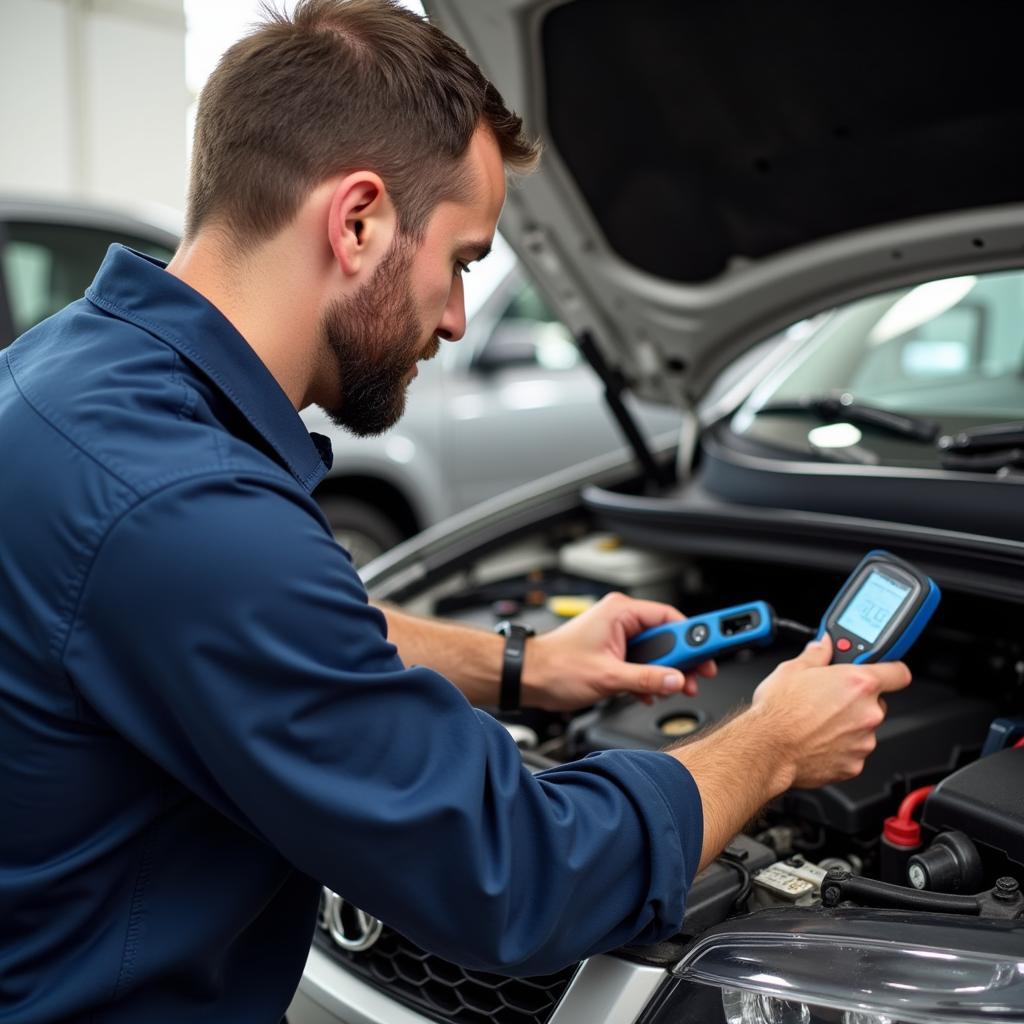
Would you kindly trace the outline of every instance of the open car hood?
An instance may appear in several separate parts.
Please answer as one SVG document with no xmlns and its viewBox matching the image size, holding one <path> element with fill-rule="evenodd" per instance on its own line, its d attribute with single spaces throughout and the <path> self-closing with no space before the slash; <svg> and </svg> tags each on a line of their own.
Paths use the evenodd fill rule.
<svg viewBox="0 0 1024 1024">
<path fill-rule="evenodd" d="M 592 336 L 605 359 L 643 397 L 685 405 L 697 400 L 720 370 L 754 343 L 808 316 L 867 294 L 919 281 L 1021 264 L 1024 253 L 1024 94 L 1019 72 L 1019 42 L 1024 10 L 1013 4 L 896 4 L 874 0 L 835 5 L 806 0 L 767 4 L 751 0 L 425 0 L 429 17 L 466 47 L 546 147 L 540 170 L 510 192 L 501 227 L 571 330 Z"/>
</svg>

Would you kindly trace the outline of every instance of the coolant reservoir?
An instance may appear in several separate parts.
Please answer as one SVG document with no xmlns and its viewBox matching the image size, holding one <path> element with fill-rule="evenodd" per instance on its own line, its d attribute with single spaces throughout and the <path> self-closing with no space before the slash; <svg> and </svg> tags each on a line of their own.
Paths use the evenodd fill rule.
<svg viewBox="0 0 1024 1024">
<path fill-rule="evenodd" d="M 564 572 L 585 577 L 628 591 L 635 597 L 670 602 L 680 570 L 680 563 L 662 553 L 654 553 L 626 545 L 614 533 L 590 534 L 562 547 L 559 556 L 559 565 Z"/>
</svg>

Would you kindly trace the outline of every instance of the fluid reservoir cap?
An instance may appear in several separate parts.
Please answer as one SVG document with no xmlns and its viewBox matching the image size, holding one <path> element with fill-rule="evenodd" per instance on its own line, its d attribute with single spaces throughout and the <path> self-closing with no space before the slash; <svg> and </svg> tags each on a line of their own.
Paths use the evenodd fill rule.
<svg viewBox="0 0 1024 1024">
<path fill-rule="evenodd" d="M 588 595 L 554 595 L 547 600 L 547 608 L 555 615 L 567 619 L 572 618 L 587 610 L 595 604 L 595 597 Z"/>
<path fill-rule="evenodd" d="M 977 848 L 967 835 L 955 829 L 939 834 L 928 848 L 912 855 L 908 863 L 908 878 L 914 887 L 936 892 L 959 893 L 973 893 L 979 890 L 983 881 L 983 868 Z"/>
<path fill-rule="evenodd" d="M 678 562 L 663 553 L 643 550 L 624 544 L 617 535 L 600 533 L 589 535 L 564 545 L 559 552 L 559 567 L 563 572 L 625 588 L 644 586 L 671 579 L 675 576 L 678 570 Z"/>
<path fill-rule="evenodd" d="M 892 845 L 908 848 L 917 848 L 921 843 L 921 830 L 919 824 L 913 820 L 905 820 L 895 816 L 891 816 L 885 819 L 883 830 L 883 838 Z"/>
<path fill-rule="evenodd" d="M 671 715 L 659 722 L 659 729 L 665 736 L 678 737 L 689 735 L 698 730 L 702 722 L 698 716 L 683 713 Z"/>
</svg>

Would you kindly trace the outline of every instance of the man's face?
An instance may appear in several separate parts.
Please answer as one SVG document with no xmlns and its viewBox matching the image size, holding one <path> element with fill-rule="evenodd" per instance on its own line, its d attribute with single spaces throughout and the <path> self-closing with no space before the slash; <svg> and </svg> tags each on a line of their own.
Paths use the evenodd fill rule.
<svg viewBox="0 0 1024 1024">
<path fill-rule="evenodd" d="M 407 388 L 418 360 L 436 355 L 439 344 L 437 337 L 425 337 L 410 286 L 410 267 L 413 257 L 412 246 L 399 237 L 376 269 L 370 281 L 348 300 L 336 300 L 325 313 L 321 328 L 331 362 L 337 374 L 338 405 L 324 408 L 334 423 L 361 437 L 380 434 L 396 423 L 404 411 Z"/>
<path fill-rule="evenodd" d="M 336 424 L 360 436 L 378 435 L 396 423 L 404 411 L 408 386 L 417 373 L 417 361 L 437 355 L 441 339 L 457 341 L 465 331 L 462 273 L 470 262 L 483 258 L 489 248 L 505 196 L 504 170 L 497 144 L 488 131 L 477 131 L 466 155 L 470 185 L 466 197 L 458 202 L 442 202 L 434 209 L 419 245 L 399 233 L 369 279 L 352 297 L 333 302 L 320 323 L 327 356 L 338 379 L 332 391 L 338 398 L 324 409 Z"/>
</svg>

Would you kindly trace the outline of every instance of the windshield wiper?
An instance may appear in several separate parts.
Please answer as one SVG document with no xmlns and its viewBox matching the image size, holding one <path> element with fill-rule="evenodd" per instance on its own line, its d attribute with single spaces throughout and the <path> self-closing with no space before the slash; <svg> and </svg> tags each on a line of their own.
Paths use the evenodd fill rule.
<svg viewBox="0 0 1024 1024">
<path fill-rule="evenodd" d="M 1002 476 L 1019 476 L 1024 466 L 1024 422 L 1004 422 L 975 427 L 954 434 L 941 436 L 936 444 L 941 453 L 940 460 L 943 468 L 973 472 L 987 472 Z"/>
<path fill-rule="evenodd" d="M 756 415 L 776 413 L 812 413 L 826 422 L 847 422 L 863 426 L 868 426 L 923 443 L 934 442 L 939 433 L 940 427 L 936 421 L 920 417 L 896 413 L 884 408 L 866 403 L 856 398 L 849 392 L 833 392 L 825 395 L 809 396 L 793 401 L 769 403 L 756 411 Z"/>
<path fill-rule="evenodd" d="M 1024 447 L 1010 447 L 997 450 L 962 454 L 943 452 L 940 460 L 942 468 L 972 472 L 986 472 L 1004 476 L 1009 475 L 1019 476 L 1018 471 L 1024 469 Z"/>
<path fill-rule="evenodd" d="M 950 454 L 963 455 L 1024 447 L 1024 422 L 1004 422 L 975 427 L 950 435 L 943 435 L 937 442 L 939 449 Z"/>
</svg>

